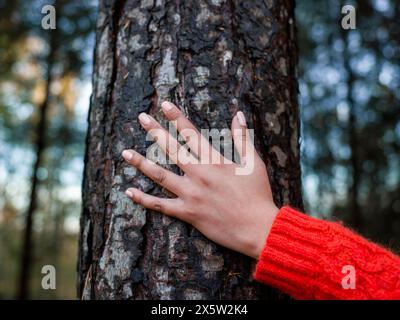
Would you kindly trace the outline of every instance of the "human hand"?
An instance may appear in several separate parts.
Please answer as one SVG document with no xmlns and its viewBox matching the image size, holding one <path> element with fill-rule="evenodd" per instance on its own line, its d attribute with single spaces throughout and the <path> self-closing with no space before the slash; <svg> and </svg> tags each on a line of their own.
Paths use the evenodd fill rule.
<svg viewBox="0 0 400 320">
<path fill-rule="evenodd" d="M 144 113 L 139 114 L 139 120 L 143 128 L 155 138 L 163 151 L 180 167 L 185 174 L 181 176 L 163 168 L 133 150 L 124 150 L 122 154 L 125 160 L 157 183 L 177 196 L 171 199 L 161 198 L 147 194 L 136 188 L 129 188 L 125 193 L 135 202 L 145 207 L 182 220 L 192 225 L 211 240 L 221 245 L 249 256 L 258 259 L 278 210 L 274 203 L 265 164 L 257 153 L 251 140 L 244 115 L 240 110 L 233 118 L 231 127 L 234 144 L 239 154 L 241 163 L 224 163 L 225 158 L 209 144 L 208 140 L 201 134 L 176 106 L 169 102 L 163 102 L 162 109 L 167 119 L 174 122 L 179 133 L 185 140 L 192 153 L 190 153 L 152 117 Z M 251 172 L 246 175 L 237 175 L 238 170 L 249 164 L 253 160 Z"/>
</svg>

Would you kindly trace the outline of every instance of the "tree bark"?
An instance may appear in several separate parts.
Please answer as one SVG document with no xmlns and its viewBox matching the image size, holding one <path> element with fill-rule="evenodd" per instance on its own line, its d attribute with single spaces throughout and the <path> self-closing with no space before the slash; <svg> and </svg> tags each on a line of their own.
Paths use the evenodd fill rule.
<svg viewBox="0 0 400 320">
<path fill-rule="evenodd" d="M 139 112 L 147 112 L 165 124 L 160 111 L 160 103 L 165 99 L 175 102 L 199 128 L 230 128 L 231 119 L 237 110 L 243 110 L 250 126 L 255 129 L 255 143 L 268 167 L 275 200 L 278 205 L 287 204 L 302 208 L 299 155 L 299 122 L 296 73 L 297 51 L 295 40 L 294 9 L 293 1 L 272 0 L 266 1 L 182 1 L 166 2 L 161 0 L 123 1 L 101 0 L 98 18 L 93 83 L 83 186 L 83 209 L 81 220 L 78 291 L 79 297 L 89 299 L 250 299 L 274 297 L 276 292 L 253 282 L 251 276 L 255 262 L 249 258 L 221 247 L 208 240 L 189 225 L 145 209 L 132 202 L 123 194 L 127 187 L 134 185 L 151 194 L 167 196 L 166 192 L 122 160 L 121 153 L 125 148 L 133 148 L 144 154 L 149 143 L 137 120 Z"/>
</svg>

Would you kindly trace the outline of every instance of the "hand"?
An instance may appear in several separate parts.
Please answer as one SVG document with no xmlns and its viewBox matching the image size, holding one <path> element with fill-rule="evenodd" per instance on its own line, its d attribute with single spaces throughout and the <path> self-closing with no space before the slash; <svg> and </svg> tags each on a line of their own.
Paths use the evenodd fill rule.
<svg viewBox="0 0 400 320">
<path fill-rule="evenodd" d="M 124 150 L 122 154 L 125 160 L 160 185 L 175 194 L 176 198 L 168 199 L 156 197 L 145 193 L 135 188 L 129 188 L 125 193 L 135 202 L 145 207 L 182 220 L 192 225 L 211 240 L 221 245 L 257 259 L 263 248 L 268 234 L 278 210 L 273 201 L 270 185 L 265 165 L 257 153 L 251 140 L 244 115 L 240 110 L 233 118 L 231 127 L 234 144 L 239 154 L 241 163 L 223 163 L 228 161 L 215 149 L 208 142 L 176 106 L 169 102 L 163 102 L 162 109 L 167 119 L 174 122 L 177 129 L 191 151 L 190 153 L 151 116 L 145 113 L 139 114 L 139 120 L 143 128 L 154 137 L 161 148 L 182 170 L 185 174 L 181 176 L 163 168 L 133 150 Z M 247 166 L 252 168 L 249 173 L 239 175 L 237 171 Z"/>
</svg>

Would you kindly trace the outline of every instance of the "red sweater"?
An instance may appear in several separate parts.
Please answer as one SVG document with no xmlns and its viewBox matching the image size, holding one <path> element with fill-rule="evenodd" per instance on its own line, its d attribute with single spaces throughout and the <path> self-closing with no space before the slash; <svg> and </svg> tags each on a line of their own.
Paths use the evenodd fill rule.
<svg viewBox="0 0 400 320">
<path fill-rule="evenodd" d="M 257 263 L 254 278 L 259 281 L 277 288 L 297 299 L 400 299 L 400 258 L 389 251 L 368 241 L 345 228 L 341 224 L 319 220 L 303 214 L 289 207 L 282 207 L 279 212 L 269 234 L 264 248 Z"/>
</svg>

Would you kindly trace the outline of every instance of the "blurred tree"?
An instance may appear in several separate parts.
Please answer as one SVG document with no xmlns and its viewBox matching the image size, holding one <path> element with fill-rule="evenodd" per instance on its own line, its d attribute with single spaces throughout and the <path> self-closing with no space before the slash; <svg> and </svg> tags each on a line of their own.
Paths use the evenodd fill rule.
<svg viewBox="0 0 400 320">
<path fill-rule="evenodd" d="M 47 53 L 42 61 L 42 65 L 46 72 L 44 80 L 44 97 L 39 109 L 40 111 L 37 129 L 36 144 L 36 159 L 33 167 L 32 174 L 31 194 L 27 214 L 21 265 L 21 271 L 19 283 L 19 289 L 18 298 L 25 299 L 28 293 L 29 273 L 31 266 L 31 257 L 33 242 L 32 236 L 33 226 L 33 217 L 37 204 L 38 171 L 42 165 L 44 152 L 47 139 L 46 135 L 48 126 L 47 121 L 48 111 L 51 101 L 51 87 L 56 78 L 60 82 L 64 81 L 72 75 L 74 77 L 80 74 L 83 64 L 81 51 L 84 46 L 85 39 L 92 32 L 93 11 L 93 4 L 83 4 L 79 1 L 56 0 L 53 4 L 56 10 L 58 24 L 55 30 L 43 30 L 37 34 L 48 44 Z M 68 107 L 68 97 L 72 92 L 60 89 L 60 93 L 64 107 Z M 65 138 L 60 140 L 65 142 Z"/>
<path fill-rule="evenodd" d="M 57 53 L 57 49 L 55 41 L 57 38 L 57 30 L 52 30 L 49 39 L 49 49 L 46 64 L 47 71 L 45 77 L 45 92 L 43 101 L 39 108 L 40 112 L 39 117 L 39 122 L 37 126 L 36 147 L 36 159 L 33 166 L 32 172 L 30 201 L 26 215 L 26 219 L 24 236 L 22 252 L 21 269 L 19 284 L 18 299 L 26 299 L 28 295 L 29 273 L 31 269 L 33 246 L 33 240 L 32 236 L 33 228 L 33 215 L 37 206 L 37 191 L 39 180 L 38 171 L 42 165 L 44 153 L 46 146 L 47 118 L 48 110 L 50 102 L 50 87 L 52 83 L 53 71 L 53 67 L 55 60 L 55 56 Z"/>
<path fill-rule="evenodd" d="M 1 29 L 0 38 L 0 75 L 3 77 L 11 72 L 11 68 L 18 59 L 20 55 L 18 55 L 21 43 L 20 40 L 25 38 L 29 29 L 23 19 L 21 19 L 20 13 L 21 3 L 22 1 L 18 0 L 12 1 L 0 0 L 0 31 Z"/>
<path fill-rule="evenodd" d="M 60 153 L 57 149 L 61 149 L 61 155 L 68 151 L 68 146 L 75 146 L 78 141 L 81 149 L 83 131 L 77 131 L 76 125 L 69 123 L 77 97 L 74 86 L 84 74 L 84 64 L 91 59 L 91 50 L 84 52 L 88 45 L 88 40 L 92 33 L 96 14 L 96 1 L 75 1 L 57 0 L 52 4 L 56 7 L 57 19 L 57 28 L 53 30 L 45 30 L 41 28 L 42 13 L 41 8 L 50 2 L 37 0 L 35 1 L 0 1 L 0 62 L 2 74 L 0 76 L 0 113 L 5 116 L 0 123 L 2 132 L 10 137 L 8 143 L 24 144 L 28 148 L 34 147 L 35 157 L 31 173 L 31 192 L 27 207 L 22 256 L 20 267 L 18 298 L 26 298 L 28 293 L 29 273 L 32 268 L 32 254 L 36 251 L 33 246 L 34 214 L 39 205 L 41 185 L 45 188 L 50 179 L 46 177 L 49 170 L 45 165 L 54 164 L 59 167 L 67 165 L 62 163 L 51 161 L 51 157 Z M 26 119 L 22 126 L 18 126 L 18 103 L 35 106 L 32 117 Z M 55 189 L 61 184 L 58 179 Z M 43 206 L 43 210 L 54 210 Z M 63 210 L 55 210 L 63 215 Z M 57 121 L 58 116 L 62 121 Z"/>
<path fill-rule="evenodd" d="M 398 1 L 384 0 L 380 1 L 371 0 L 367 1 L 345 1 L 356 6 L 357 18 L 357 28 L 353 30 L 341 30 L 341 2 L 326 1 L 316 7 L 312 1 L 298 1 L 297 17 L 300 27 L 300 82 L 303 128 L 302 156 L 305 197 L 309 211 L 330 215 L 337 213 L 339 218 L 344 220 L 367 236 L 387 244 L 400 244 L 400 203 L 396 194 L 400 184 L 400 76 L 400 31 L 398 23 L 400 5 Z"/>
<path fill-rule="evenodd" d="M 347 122 L 348 139 L 347 139 L 351 152 L 349 159 L 350 174 L 352 175 L 352 180 L 349 184 L 348 190 L 349 204 L 348 208 L 351 214 L 351 220 L 352 226 L 358 229 L 362 227 L 362 216 L 360 211 L 359 200 L 360 177 L 361 173 L 361 159 L 359 159 L 359 144 L 357 124 L 357 115 L 354 98 L 355 90 L 355 83 L 356 77 L 350 64 L 352 54 L 350 50 L 351 44 L 351 31 L 340 28 L 340 36 L 339 38 L 343 44 L 343 55 L 342 59 L 344 72 L 346 77 L 344 81 L 347 87 L 346 95 L 344 98 L 347 104 L 348 110 L 348 124 Z M 341 7 L 345 6 L 347 4 L 342 0 Z M 334 5 L 331 10 L 340 9 L 335 6 Z"/>
</svg>

